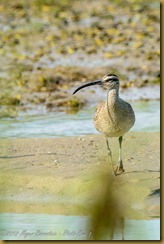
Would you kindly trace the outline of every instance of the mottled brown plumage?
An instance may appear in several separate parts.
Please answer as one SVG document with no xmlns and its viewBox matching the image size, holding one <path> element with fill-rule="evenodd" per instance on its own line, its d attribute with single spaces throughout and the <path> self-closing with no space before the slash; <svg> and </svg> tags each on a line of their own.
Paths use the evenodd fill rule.
<svg viewBox="0 0 164 244">
<path fill-rule="evenodd" d="M 108 150 L 108 153 L 110 157 L 114 174 L 115 175 L 116 175 L 124 171 L 122 159 L 122 152 L 121 148 L 123 135 L 129 131 L 131 129 L 135 122 L 135 115 L 133 110 L 130 104 L 123 100 L 119 97 L 119 80 L 117 76 L 113 74 L 108 74 L 110 75 L 105 75 L 102 79 L 94 82 L 88 83 L 76 89 L 73 94 L 74 94 L 81 89 L 88 86 L 95 85 L 101 85 L 105 86 L 108 90 L 107 97 L 107 101 L 98 105 L 95 112 L 94 121 L 94 125 L 97 130 L 102 134 L 105 136 Z M 112 138 L 110 137 L 118 137 L 119 139 L 119 159 L 117 168 L 114 170 L 112 157 L 112 153 L 109 147 L 108 138 Z"/>
<path fill-rule="evenodd" d="M 108 102 L 105 102 L 98 105 L 95 112 L 94 123 L 96 129 L 107 137 L 118 137 L 122 136 L 129 131 L 134 124 L 135 122 L 135 117 L 134 112 L 130 104 L 119 98 L 118 94 L 116 94 L 115 90 L 112 90 L 108 92 Z"/>
</svg>

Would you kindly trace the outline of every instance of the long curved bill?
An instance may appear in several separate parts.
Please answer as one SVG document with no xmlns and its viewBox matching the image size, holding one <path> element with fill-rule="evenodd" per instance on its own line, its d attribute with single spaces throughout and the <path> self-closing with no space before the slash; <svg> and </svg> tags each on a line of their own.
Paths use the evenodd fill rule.
<svg viewBox="0 0 164 244">
<path fill-rule="evenodd" d="M 74 94 L 78 92 L 80 90 L 86 87 L 95 85 L 99 85 L 103 82 L 100 80 L 96 80 L 98 81 L 91 82 L 83 85 L 77 88 L 73 93 Z"/>
</svg>

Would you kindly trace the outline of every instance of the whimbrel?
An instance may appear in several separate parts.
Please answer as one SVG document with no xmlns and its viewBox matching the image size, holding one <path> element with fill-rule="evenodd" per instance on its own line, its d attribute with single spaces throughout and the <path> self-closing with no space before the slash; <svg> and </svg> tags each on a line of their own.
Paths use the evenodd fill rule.
<svg viewBox="0 0 164 244">
<path fill-rule="evenodd" d="M 73 94 L 86 87 L 94 85 L 102 85 L 108 89 L 107 96 L 107 101 L 102 103 L 98 105 L 95 112 L 94 121 L 94 126 L 99 132 L 105 136 L 108 152 L 111 162 L 112 168 L 114 175 L 121 174 L 124 170 L 122 158 L 122 142 L 124 134 L 128 132 L 131 129 L 135 122 L 135 115 L 133 109 L 130 104 L 123 100 L 119 96 L 119 85 L 120 85 L 118 76 L 114 74 L 106 74 L 102 79 L 92 82 L 90 82 L 79 87 L 73 92 Z M 114 170 L 111 148 L 110 150 L 108 139 L 112 137 L 117 137 L 119 141 L 119 158 L 117 167 Z"/>
</svg>

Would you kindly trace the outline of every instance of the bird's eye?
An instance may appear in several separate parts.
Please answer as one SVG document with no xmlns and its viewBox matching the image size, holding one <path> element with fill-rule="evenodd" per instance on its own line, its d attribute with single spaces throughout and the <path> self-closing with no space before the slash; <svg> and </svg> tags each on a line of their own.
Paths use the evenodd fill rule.
<svg viewBox="0 0 164 244">
<path fill-rule="evenodd" d="M 106 81 L 112 83 L 113 81 L 113 79 L 109 79 Z"/>
<path fill-rule="evenodd" d="M 108 80 L 110 83 L 117 81 L 119 80 L 116 78 L 112 78 Z"/>
<path fill-rule="evenodd" d="M 107 83 L 112 83 L 118 81 L 118 78 L 116 77 L 105 77 L 104 82 Z"/>
</svg>

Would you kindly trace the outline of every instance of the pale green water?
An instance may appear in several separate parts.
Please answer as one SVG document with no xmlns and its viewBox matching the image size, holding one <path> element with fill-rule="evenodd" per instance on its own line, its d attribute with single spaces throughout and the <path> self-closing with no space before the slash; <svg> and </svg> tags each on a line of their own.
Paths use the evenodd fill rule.
<svg viewBox="0 0 164 244">
<path fill-rule="evenodd" d="M 93 119 L 95 107 L 92 107 L 87 109 L 83 109 L 75 114 L 67 114 L 60 112 L 49 113 L 40 115 L 36 115 L 22 116 L 18 118 L 14 119 L 4 118 L 0 119 L 0 138 L 11 137 L 54 137 L 71 136 L 80 135 L 93 134 L 97 133 L 93 125 Z M 136 101 L 131 103 L 135 111 L 136 117 L 136 122 L 134 126 L 131 131 L 160 131 L 160 102 L 156 100 L 152 101 Z"/>
<path fill-rule="evenodd" d="M 37 214 L 26 214 L 6 213 L 2 213 L 0 216 L 0 239 L 5 240 L 92 240 L 92 231 L 89 225 L 89 218 L 86 216 L 69 216 L 59 215 Z M 160 240 L 160 219 L 142 220 L 132 220 L 124 219 L 120 228 L 112 230 L 112 239 L 117 240 Z M 106 226 L 100 240 L 111 240 L 111 230 Z"/>
</svg>

